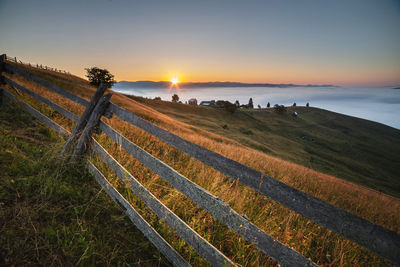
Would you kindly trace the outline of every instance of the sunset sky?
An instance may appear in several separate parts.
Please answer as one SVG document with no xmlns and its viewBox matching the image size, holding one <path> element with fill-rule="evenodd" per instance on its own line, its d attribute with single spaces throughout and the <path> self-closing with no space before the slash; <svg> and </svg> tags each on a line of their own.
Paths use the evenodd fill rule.
<svg viewBox="0 0 400 267">
<path fill-rule="evenodd" d="M 108 69 L 119 80 L 169 80 L 176 75 L 182 81 L 227 81 L 313 84 L 362 85 L 400 85 L 400 1 L 379 0 L 373 1 L 276 1 L 102 1 L 36 1 L 0 0 L 0 53 L 5 53 L 27 62 L 37 63 L 67 70 L 83 78 L 86 67 L 95 66 Z"/>
</svg>

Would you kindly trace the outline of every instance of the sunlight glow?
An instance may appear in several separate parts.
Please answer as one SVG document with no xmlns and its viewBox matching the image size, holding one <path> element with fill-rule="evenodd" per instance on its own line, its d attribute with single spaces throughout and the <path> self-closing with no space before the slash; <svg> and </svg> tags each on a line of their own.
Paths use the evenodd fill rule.
<svg viewBox="0 0 400 267">
<path fill-rule="evenodd" d="M 173 85 L 177 85 L 175 84 L 179 83 L 179 79 L 177 77 L 173 77 L 171 80 L 171 82 Z"/>
</svg>

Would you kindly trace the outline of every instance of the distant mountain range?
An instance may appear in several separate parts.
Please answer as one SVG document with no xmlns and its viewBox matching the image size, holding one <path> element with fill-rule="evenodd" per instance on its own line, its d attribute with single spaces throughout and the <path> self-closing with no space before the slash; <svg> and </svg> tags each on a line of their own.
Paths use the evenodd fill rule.
<svg viewBox="0 0 400 267">
<path fill-rule="evenodd" d="M 193 88 L 226 87 L 339 87 L 334 85 L 316 85 L 310 84 L 306 85 L 286 84 L 259 83 L 252 83 L 230 82 L 183 82 L 178 84 L 180 88 Z M 160 81 L 156 82 L 152 81 L 137 81 L 133 82 L 127 81 L 120 81 L 114 85 L 115 88 L 122 89 L 139 88 L 143 89 L 148 88 L 167 88 L 171 86 L 171 82 L 167 81 Z"/>
</svg>

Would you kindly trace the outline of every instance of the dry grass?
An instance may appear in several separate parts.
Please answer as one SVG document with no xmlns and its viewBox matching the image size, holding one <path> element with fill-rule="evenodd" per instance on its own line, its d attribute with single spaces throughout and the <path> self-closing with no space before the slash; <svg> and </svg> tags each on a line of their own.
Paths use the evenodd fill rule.
<svg viewBox="0 0 400 267">
<path fill-rule="evenodd" d="M 323 228 L 303 217 L 228 178 L 211 168 L 164 143 L 135 127 L 115 118 L 104 120 L 135 143 L 166 163 L 185 176 L 212 193 L 219 196 L 239 213 L 246 214 L 253 223 L 281 242 L 292 247 L 317 263 L 328 266 L 355 265 L 390 265 L 387 261 L 332 232 Z M 113 93 L 112 102 L 167 130 L 187 140 L 207 148 L 271 176 L 301 190 L 394 231 L 400 234 L 400 200 L 327 175 L 267 155 L 244 146 L 236 142 L 175 120 L 118 93 Z M 259 252 L 237 235 L 216 221 L 212 217 L 125 152 L 103 134 L 97 137 L 101 144 L 158 198 L 205 238 L 239 264 L 253 266 L 274 264 L 269 258 Z M 97 161 L 98 165 L 141 213 L 165 238 L 193 264 L 206 264 L 200 257 L 151 213 L 130 191 L 126 189 L 104 165 Z M 71 77 L 51 78 L 60 74 L 51 73 L 44 76 L 50 81 L 87 99 L 96 90 L 79 78 L 71 79 Z M 80 106 L 16 75 L 12 75 L 12 79 L 24 86 L 50 99 L 76 114 L 81 114 L 83 110 Z M 27 96 L 19 96 L 39 107 L 41 111 L 65 127 L 71 130 L 74 125 L 66 119 Z"/>
</svg>

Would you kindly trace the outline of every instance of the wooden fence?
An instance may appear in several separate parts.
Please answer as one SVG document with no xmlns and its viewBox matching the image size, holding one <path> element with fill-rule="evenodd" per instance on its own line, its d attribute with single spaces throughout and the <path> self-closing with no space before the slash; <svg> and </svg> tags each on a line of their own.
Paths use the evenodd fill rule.
<svg viewBox="0 0 400 267">
<path fill-rule="evenodd" d="M 6 55 L 6 59 L 9 61 L 17 63 L 26 65 L 28 66 L 37 68 L 52 71 L 67 74 L 71 74 L 67 71 L 55 68 L 40 64 L 29 63 L 21 61 L 22 60 L 17 60 L 17 57 L 11 57 Z"/>
<path fill-rule="evenodd" d="M 287 185 L 269 176 L 188 141 L 142 119 L 136 115 L 110 102 L 111 95 L 102 96 L 105 89 L 100 87 L 89 102 L 23 70 L 14 64 L 8 63 L 4 54 L 0 63 L 0 70 L 11 73 L 15 73 L 35 82 L 85 107 L 85 111 L 81 118 L 47 99 L 26 88 L 9 78 L 2 76 L 2 81 L 23 92 L 41 101 L 68 118 L 78 123 L 66 144 L 75 139 L 79 139 L 77 146 L 86 147 L 85 138 L 90 142 L 92 150 L 113 170 L 122 181 L 129 185 L 137 197 L 143 201 L 150 209 L 208 262 L 214 266 L 235 265 L 230 259 L 192 229 L 160 201 L 137 180 L 98 143 L 90 136 L 93 126 L 97 125 L 111 139 L 148 168 L 208 212 L 215 218 L 237 233 L 261 251 L 279 263 L 292 266 L 317 265 L 292 249 L 279 242 L 235 211 L 217 197 L 194 183 L 132 142 L 100 119 L 102 115 L 110 117 L 113 113 L 119 118 L 141 129 L 194 158 L 199 160 L 231 178 L 253 189 L 275 201 L 391 261 L 396 264 L 400 264 L 400 236 L 396 233 Z M 189 265 L 134 209 L 105 178 L 101 172 L 88 160 L 88 168 L 102 187 L 145 235 L 174 265 L 182 266 Z M 3 103 L 18 103 L 31 114 L 59 133 L 68 136 L 69 132 L 27 104 L 20 101 L 10 92 L 2 90 Z M 79 156 L 83 152 L 76 153 L 78 148 L 73 153 Z"/>
</svg>

